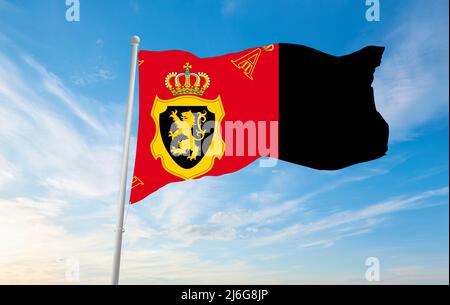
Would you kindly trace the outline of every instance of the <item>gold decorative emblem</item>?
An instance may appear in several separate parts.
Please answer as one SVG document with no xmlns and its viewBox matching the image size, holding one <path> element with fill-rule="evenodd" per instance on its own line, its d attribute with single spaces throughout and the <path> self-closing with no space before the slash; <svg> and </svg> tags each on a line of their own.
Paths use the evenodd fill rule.
<svg viewBox="0 0 450 305">
<path fill-rule="evenodd" d="M 261 48 L 257 48 L 239 58 L 235 60 L 231 60 L 232 64 L 238 69 L 243 71 L 245 76 L 246 76 L 251 80 L 253 80 L 253 74 L 262 52 Z"/>
<path fill-rule="evenodd" d="M 265 49 L 263 50 L 267 52 L 271 52 L 275 49 L 275 45 L 273 44 L 268 45 L 261 48 Z"/>
<path fill-rule="evenodd" d="M 225 115 L 220 96 L 213 100 L 204 99 L 200 97 L 210 87 L 210 77 L 204 72 L 193 73 L 189 70 L 193 68 L 189 62 L 183 66 L 185 73 L 170 72 L 165 79 L 165 84 L 175 97 L 168 100 L 162 100 L 156 95 L 151 115 L 156 125 L 156 133 L 151 145 L 151 152 L 156 159 L 160 158 L 165 170 L 183 179 L 192 179 L 200 176 L 212 169 L 216 158 L 221 159 L 225 150 L 225 144 L 221 135 L 220 124 Z"/>
<path fill-rule="evenodd" d="M 134 175 L 132 182 L 132 189 L 134 189 L 136 187 L 144 185 L 144 183 L 139 177 L 135 176 Z"/>
</svg>

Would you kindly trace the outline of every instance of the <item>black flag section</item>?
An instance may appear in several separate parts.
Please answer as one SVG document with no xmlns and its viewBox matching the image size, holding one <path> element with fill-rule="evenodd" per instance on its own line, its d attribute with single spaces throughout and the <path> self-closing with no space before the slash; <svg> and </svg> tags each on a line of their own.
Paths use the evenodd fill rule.
<svg viewBox="0 0 450 305">
<path fill-rule="evenodd" d="M 380 64 L 384 48 L 371 46 L 349 55 L 338 57 L 332 56 L 304 46 L 289 44 L 280 44 L 279 55 L 279 95 L 280 124 L 279 129 L 279 159 L 317 169 L 328 170 L 336 170 L 359 163 L 376 159 L 385 155 L 388 147 L 389 126 L 376 110 L 372 85 L 375 70 Z"/>
</svg>

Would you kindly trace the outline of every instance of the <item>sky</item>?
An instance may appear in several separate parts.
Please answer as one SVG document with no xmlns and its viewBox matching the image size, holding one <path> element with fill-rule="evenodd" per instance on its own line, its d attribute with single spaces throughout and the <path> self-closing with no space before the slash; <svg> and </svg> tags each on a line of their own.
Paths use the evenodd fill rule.
<svg viewBox="0 0 450 305">
<path fill-rule="evenodd" d="M 375 284 L 366 280 L 366 259 L 372 257 L 379 259 L 380 284 L 449 284 L 449 81 L 448 0 L 412 0 L 406 1 L 380 0 L 380 22 L 367 22 L 365 1 L 285 0 L 149 1 L 127 0 L 120 1 L 80 0 L 80 22 L 67 22 L 65 0 L 29 1 L 0 0 L 0 284 L 109 284 L 111 273 L 130 58 L 130 36 L 140 34 L 142 50 L 188 50 L 199 56 L 214 56 L 277 42 L 303 44 L 334 55 L 345 55 L 368 45 L 386 46 L 382 64 L 375 73 L 374 89 L 377 107 L 391 127 L 390 149 L 386 157 L 339 171 L 318 171 L 282 162 L 273 168 L 260 168 L 257 162 L 238 172 L 221 177 L 211 177 L 168 185 L 138 204 L 126 207 L 121 284 Z M 138 107 L 134 107 L 131 154 L 135 153 Z M 129 173 L 134 163 L 131 156 Z"/>
</svg>

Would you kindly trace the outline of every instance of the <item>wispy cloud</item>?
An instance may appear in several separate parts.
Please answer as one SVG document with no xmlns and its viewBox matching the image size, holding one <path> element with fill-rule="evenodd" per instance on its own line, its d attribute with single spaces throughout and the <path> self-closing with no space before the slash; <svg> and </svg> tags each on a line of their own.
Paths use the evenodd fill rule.
<svg viewBox="0 0 450 305">
<path fill-rule="evenodd" d="M 312 237 L 312 241 L 307 241 L 299 244 L 301 249 L 318 248 L 327 248 L 333 246 L 337 242 L 345 238 L 357 236 L 370 233 L 374 228 L 384 220 L 383 218 L 375 218 L 364 222 L 357 224 L 338 229 L 334 232 L 329 233 L 327 237 Z"/>
<path fill-rule="evenodd" d="M 434 119 L 448 117 L 448 98 L 449 52 L 448 13 L 448 1 L 437 1 L 432 3 L 423 3 L 404 13 L 396 30 L 389 33 L 385 40 L 387 48 L 382 67 L 376 75 L 374 85 L 376 98 L 379 109 L 391 126 L 391 139 L 395 141 L 412 139 L 415 135 L 418 127 Z M 443 9 L 443 3 L 447 3 L 447 8 Z M 403 22 L 409 19 L 413 22 Z"/>
<path fill-rule="evenodd" d="M 216 190 L 227 188 L 226 184 L 214 179 L 202 179 L 200 184 L 195 181 L 170 185 L 159 192 L 158 196 L 152 198 L 144 209 L 146 214 L 150 217 L 149 226 L 153 228 L 158 232 L 157 236 L 164 236 L 176 241 L 182 241 L 184 246 L 190 246 L 193 242 L 203 240 L 233 240 L 257 237 L 260 230 L 284 222 L 290 215 L 300 215 L 304 209 L 303 205 L 316 197 L 322 196 L 340 187 L 365 180 L 382 174 L 386 171 L 380 170 L 362 174 L 337 178 L 332 182 L 316 189 L 311 190 L 299 198 L 284 200 L 279 193 L 272 191 L 255 192 L 238 199 L 233 199 L 234 203 L 227 203 L 224 198 L 225 192 Z"/>
<path fill-rule="evenodd" d="M 2 186 L 6 186 L 8 182 L 15 181 L 18 174 L 17 169 L 13 164 L 0 154 L 0 188 L 2 188 Z"/>
<path fill-rule="evenodd" d="M 380 217 L 405 210 L 417 208 L 423 208 L 436 205 L 432 199 L 437 199 L 444 198 L 444 201 L 439 201 L 439 204 L 443 204 L 449 193 L 449 188 L 445 187 L 440 189 L 432 190 L 403 198 L 392 199 L 381 203 L 375 204 L 359 210 L 349 211 L 343 211 L 332 214 L 317 221 L 305 224 L 298 223 L 286 228 L 284 228 L 266 236 L 260 238 L 257 244 L 264 245 L 284 241 L 288 239 L 303 237 L 313 234 L 331 230 L 342 229 L 348 226 L 354 226 L 353 231 L 361 231 L 361 225 L 364 229 L 380 223 L 376 220 Z"/>
<path fill-rule="evenodd" d="M 71 81 L 76 85 L 80 86 L 84 86 L 94 84 L 103 81 L 108 81 L 116 79 L 116 74 L 111 70 L 106 67 L 101 67 L 97 66 L 92 70 L 94 71 L 88 72 L 76 73 L 71 77 Z"/>
<path fill-rule="evenodd" d="M 4 164 L 8 160 L 13 164 L 2 168 L 4 178 L 23 169 L 27 173 L 25 178 L 14 186 L 19 189 L 34 180 L 34 188 L 38 185 L 52 192 L 60 191 L 81 198 L 100 196 L 115 193 L 121 145 L 121 130 L 119 122 L 110 121 L 106 124 L 99 120 L 99 111 L 91 111 L 100 103 L 93 102 L 83 109 L 80 102 L 88 100 L 80 95 L 72 93 L 57 76 L 46 70 L 43 66 L 27 55 L 22 57 L 24 65 L 20 66 L 21 60 L 12 60 L 0 54 L 0 113 L 4 119 L 0 120 L 0 153 Z M 29 79 L 30 73 L 25 73 L 30 67 L 37 72 L 37 79 Z M 111 113 L 112 118 L 117 116 Z"/>
<path fill-rule="evenodd" d="M 76 99 L 67 87 L 64 86 L 62 82 L 57 76 L 52 73 L 48 72 L 42 65 L 36 62 L 33 58 L 29 56 L 25 56 L 23 60 L 40 74 L 42 83 L 44 87 L 48 92 L 56 97 L 61 101 L 78 117 L 87 124 L 92 127 L 99 132 L 104 132 L 103 127 L 95 118 L 83 110 L 80 106 L 76 101 Z"/>
<path fill-rule="evenodd" d="M 50 280 L 45 271 L 52 268 L 52 263 L 56 263 L 57 257 L 63 253 L 67 254 L 65 249 L 69 247 L 65 230 L 60 226 L 54 224 L 50 224 L 47 220 L 60 214 L 62 207 L 64 203 L 59 201 L 35 200 L 27 198 L 17 198 L 12 200 L 6 200 L 0 199 L 0 206 L 2 210 L 0 214 L 1 243 L 0 248 L 1 255 L 0 258 L 0 283 L 9 283 L 14 282 L 21 283 L 36 282 L 43 277 Z M 62 264 L 61 269 L 65 270 Z"/>
<path fill-rule="evenodd" d="M 66 259 L 73 256 L 77 257 L 86 270 L 101 270 L 92 280 L 97 283 L 106 283 L 109 275 L 115 207 L 122 139 L 121 122 L 115 121 L 117 108 L 109 108 L 109 121 L 102 120 L 101 104 L 72 91 L 63 81 L 28 54 L 12 58 L 1 52 L 0 57 L 0 167 L 0 187 L 2 191 L 0 198 L 0 238 L 2 242 L 0 248 L 0 283 L 65 283 Z M 139 219 L 130 215 L 127 222 L 136 229 L 128 234 L 127 244 L 133 246 L 136 241 L 149 236 L 149 230 L 144 230 Z M 89 283 L 91 279 L 86 271 L 85 283 Z"/>
</svg>

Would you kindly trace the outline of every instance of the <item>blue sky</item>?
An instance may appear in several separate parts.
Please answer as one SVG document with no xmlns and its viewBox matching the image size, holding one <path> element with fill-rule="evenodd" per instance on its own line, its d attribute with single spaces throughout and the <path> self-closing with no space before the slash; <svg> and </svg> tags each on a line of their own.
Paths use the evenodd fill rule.
<svg viewBox="0 0 450 305">
<path fill-rule="evenodd" d="M 127 92 L 131 35 L 138 34 L 142 37 L 141 48 L 151 50 L 182 49 L 204 56 L 214 56 L 274 42 L 300 43 L 336 55 L 347 54 L 367 45 L 387 46 L 382 65 L 377 71 L 374 86 L 378 109 L 390 124 L 392 132 L 389 155 L 382 159 L 335 172 L 321 172 L 281 162 L 274 168 L 260 168 L 257 163 L 235 174 L 169 185 L 141 203 L 127 208 L 121 283 L 161 284 L 184 283 L 273 283 L 365 283 L 366 257 L 377 257 L 381 264 L 381 283 L 449 283 L 449 201 L 448 38 L 448 1 L 403 1 L 381 0 L 381 21 L 369 23 L 365 18 L 365 1 L 284 0 L 280 1 L 235 0 L 155 1 L 81 1 L 81 21 L 72 23 L 65 21 L 65 0 L 33 1 L 0 0 L 0 283 L 66 283 L 67 261 L 79 261 L 81 283 L 108 283 L 111 270 L 125 106 Z M 132 146 L 134 154 L 137 110 L 135 106 Z"/>
</svg>

